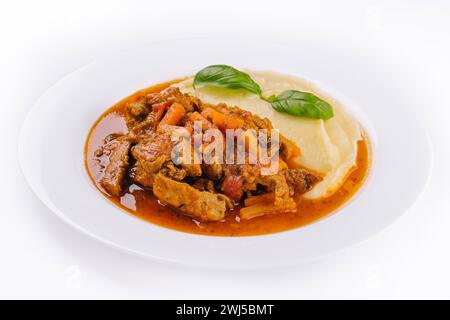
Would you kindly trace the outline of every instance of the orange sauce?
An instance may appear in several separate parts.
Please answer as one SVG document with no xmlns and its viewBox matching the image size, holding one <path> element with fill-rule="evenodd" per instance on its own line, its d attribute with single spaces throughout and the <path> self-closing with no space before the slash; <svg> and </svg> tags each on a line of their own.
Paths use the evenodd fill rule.
<svg viewBox="0 0 450 320">
<path fill-rule="evenodd" d="M 359 141 L 356 165 L 338 191 L 329 197 L 317 200 L 304 199 L 300 196 L 297 200 L 298 208 L 297 212 L 268 215 L 254 218 L 250 220 L 239 220 L 239 208 L 228 213 L 225 220 L 220 222 L 200 222 L 158 202 L 158 200 L 149 190 L 145 190 L 136 184 L 131 184 L 121 197 L 111 197 L 103 190 L 99 183 L 103 164 L 94 155 L 95 151 L 101 146 L 104 138 L 108 135 L 114 133 L 127 133 L 127 127 L 125 121 L 125 107 L 128 102 L 133 101 L 146 94 L 161 91 L 179 80 L 159 84 L 139 91 L 121 101 L 109 109 L 96 121 L 91 129 L 86 142 L 84 152 L 86 169 L 92 181 L 102 193 L 106 197 L 116 205 L 131 214 L 148 222 L 167 228 L 190 233 L 219 236 L 245 236 L 266 234 L 284 231 L 306 225 L 325 217 L 340 207 L 354 195 L 363 183 L 368 172 L 370 163 L 369 141 L 365 138 Z"/>
</svg>

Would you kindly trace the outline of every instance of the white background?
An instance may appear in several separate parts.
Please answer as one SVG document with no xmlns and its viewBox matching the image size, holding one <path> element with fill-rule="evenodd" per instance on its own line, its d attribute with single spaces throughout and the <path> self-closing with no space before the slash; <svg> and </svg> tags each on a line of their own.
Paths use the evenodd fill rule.
<svg viewBox="0 0 450 320">
<path fill-rule="evenodd" d="M 0 135 L 2 143 L 0 161 L 0 298 L 176 298 L 180 299 L 243 298 L 450 298 L 450 100 L 449 96 L 450 52 L 450 2 L 444 1 L 273 1 L 112 1 L 0 1 Z M 21 123 L 36 99 L 49 87 L 66 74 L 97 58 L 118 50 L 134 49 L 140 45 L 159 40 L 199 37 L 214 37 L 233 36 L 286 40 L 308 36 L 319 39 L 331 36 L 343 45 L 387 57 L 410 74 L 417 90 L 411 96 L 422 100 L 424 105 L 417 111 L 432 138 L 435 156 L 433 175 L 423 195 L 410 210 L 385 231 L 363 243 L 331 257 L 305 265 L 265 271 L 220 271 L 196 269 L 156 263 L 122 253 L 96 242 L 72 229 L 57 218 L 35 197 L 25 182 L 17 163 L 17 140 Z"/>
</svg>

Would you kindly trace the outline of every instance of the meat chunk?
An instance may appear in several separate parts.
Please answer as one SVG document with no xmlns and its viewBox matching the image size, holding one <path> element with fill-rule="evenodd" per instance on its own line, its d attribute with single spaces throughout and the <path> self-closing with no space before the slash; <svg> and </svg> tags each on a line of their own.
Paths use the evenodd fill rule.
<svg viewBox="0 0 450 320">
<path fill-rule="evenodd" d="M 178 209 L 187 214 L 195 217 L 202 221 L 218 221 L 224 219 L 227 208 L 231 206 L 230 200 L 224 195 L 212 193 L 204 191 L 200 191 L 192 187 L 186 183 L 175 181 L 160 174 L 158 174 L 154 182 L 153 189 L 153 193 L 162 201 Z"/>
<path fill-rule="evenodd" d="M 139 140 L 140 137 L 153 136 L 155 135 L 156 126 L 162 115 L 164 111 L 164 105 L 160 103 L 159 107 L 149 113 L 144 120 L 140 122 L 131 129 L 129 135 L 131 139 L 135 140 Z"/>
<path fill-rule="evenodd" d="M 126 105 L 127 113 L 126 121 L 129 128 L 133 127 L 138 123 L 145 119 L 145 118 L 149 112 L 149 108 L 146 97 L 141 97 L 135 101 L 131 102 Z"/>
<path fill-rule="evenodd" d="M 132 155 L 136 160 L 136 164 L 133 170 L 133 180 L 143 186 L 152 187 L 156 173 L 161 170 L 165 162 L 170 159 L 170 141 L 168 136 L 162 135 L 157 137 L 144 140 L 142 140 L 132 148 Z"/>
<path fill-rule="evenodd" d="M 147 114 L 148 110 L 146 101 L 146 97 L 141 97 L 135 101 L 128 104 L 127 105 L 127 110 L 130 116 L 139 117 Z"/>
<path fill-rule="evenodd" d="M 202 171 L 201 166 L 200 164 L 181 164 L 181 167 L 186 171 L 186 175 L 192 177 L 198 177 L 202 175 Z"/>
<path fill-rule="evenodd" d="M 276 206 L 284 202 L 284 200 L 288 199 L 290 194 L 290 190 L 288 185 L 284 176 L 280 174 L 275 174 L 277 175 L 262 176 L 257 179 L 258 183 L 259 183 L 267 187 L 268 191 L 274 192 L 275 198 L 274 202 Z"/>
<path fill-rule="evenodd" d="M 165 156 L 160 156 L 153 160 L 149 161 L 144 160 L 138 161 L 133 169 L 133 177 L 132 175 L 133 180 L 143 186 L 152 188 L 156 173 L 161 169 L 166 160 Z"/>
<path fill-rule="evenodd" d="M 184 179 L 186 177 L 187 173 L 185 169 L 180 168 L 176 166 L 171 162 L 167 162 L 163 168 L 162 167 L 161 173 L 162 173 L 166 176 L 171 178 L 171 179 L 180 181 Z"/>
<path fill-rule="evenodd" d="M 193 111 L 196 106 L 200 103 L 198 99 L 194 97 L 187 94 L 183 94 L 178 88 L 174 87 L 169 87 L 160 93 L 156 95 L 151 99 L 149 99 L 149 104 L 161 103 L 161 102 L 178 103 L 184 106 L 185 110 L 190 112 Z"/>
<path fill-rule="evenodd" d="M 170 160 L 171 154 L 172 144 L 170 134 L 161 134 L 157 136 L 145 139 L 141 139 L 132 149 L 132 154 L 135 159 L 139 161 L 152 161 L 158 157 L 163 156 L 167 157 L 165 158 Z"/>
<path fill-rule="evenodd" d="M 212 180 L 205 179 L 203 178 L 199 178 L 201 179 L 197 179 L 191 186 L 201 191 L 216 192 L 214 184 Z"/>
<path fill-rule="evenodd" d="M 222 178 L 223 174 L 223 169 L 221 164 L 215 163 L 211 163 L 213 164 L 202 164 L 202 168 L 206 177 L 209 179 L 213 180 L 217 180 Z"/>
<path fill-rule="evenodd" d="M 322 180 L 322 178 L 304 169 L 298 168 L 300 169 L 286 169 L 283 173 L 290 188 L 291 195 L 295 193 L 302 194 L 308 191 L 317 183 Z"/>
<path fill-rule="evenodd" d="M 109 158 L 109 163 L 106 168 L 103 177 L 100 182 L 101 186 L 111 195 L 118 196 L 122 191 L 122 185 L 124 181 L 127 168 L 129 164 L 129 152 L 131 144 L 127 139 L 123 138 L 118 138 L 115 142 L 115 147 L 111 151 Z"/>
</svg>

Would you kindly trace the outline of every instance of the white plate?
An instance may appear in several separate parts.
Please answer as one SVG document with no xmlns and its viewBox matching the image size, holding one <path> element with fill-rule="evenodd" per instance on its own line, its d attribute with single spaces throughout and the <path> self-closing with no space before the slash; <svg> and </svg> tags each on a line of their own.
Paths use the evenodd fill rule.
<svg viewBox="0 0 450 320">
<path fill-rule="evenodd" d="M 401 92 L 390 87 L 390 81 L 402 78 L 389 73 L 391 69 L 368 57 L 303 41 L 301 45 L 256 43 L 245 41 L 186 40 L 160 43 L 123 54 L 118 54 L 90 64 L 65 77 L 45 93 L 30 112 L 22 128 L 19 147 L 20 161 L 25 177 L 36 194 L 54 213 L 79 230 L 101 241 L 130 252 L 160 260 L 192 265 L 223 268 L 253 268 L 295 264 L 320 257 L 358 242 L 389 225 L 414 202 L 429 178 L 432 151 L 427 135 L 408 107 L 408 92 Z M 277 71 L 315 80 L 317 85 L 345 104 L 367 129 L 373 144 L 373 163 L 369 178 L 355 197 L 338 211 L 328 217 L 310 225 L 289 231 L 269 235 L 245 237 L 211 237 L 173 231 L 141 220 L 117 208 L 99 193 L 88 178 L 83 161 L 83 147 L 89 130 L 94 122 L 108 107 L 141 88 L 194 73 L 205 65 L 222 63 L 248 69 Z"/>
</svg>

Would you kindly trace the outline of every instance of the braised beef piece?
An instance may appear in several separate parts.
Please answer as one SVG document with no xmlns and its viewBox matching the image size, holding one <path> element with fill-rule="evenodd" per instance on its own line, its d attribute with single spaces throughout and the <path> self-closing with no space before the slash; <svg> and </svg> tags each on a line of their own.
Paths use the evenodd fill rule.
<svg viewBox="0 0 450 320">
<path fill-rule="evenodd" d="M 106 167 L 103 177 L 100 181 L 101 186 L 111 195 L 116 196 L 121 194 L 122 190 L 122 186 L 124 182 L 125 178 L 125 174 L 129 163 L 129 152 L 131 144 L 124 136 L 113 141 L 113 146 L 109 155 L 110 162 Z"/>
<path fill-rule="evenodd" d="M 167 102 L 170 104 L 179 103 L 185 107 L 188 112 L 191 112 L 198 108 L 201 103 L 198 99 L 192 96 L 185 94 L 181 93 L 179 89 L 175 87 L 170 87 L 150 99 L 149 103 L 153 105 L 154 104 L 163 102 Z"/>
<path fill-rule="evenodd" d="M 126 117 L 129 133 L 125 136 L 112 135 L 106 139 L 104 147 L 99 150 L 96 156 L 107 157 L 109 162 L 100 181 L 101 186 L 111 195 L 120 195 L 126 179 L 144 187 L 152 189 L 153 194 L 163 202 L 201 221 L 219 221 L 224 219 L 227 210 L 232 208 L 234 204 L 245 202 L 245 207 L 240 218 L 247 219 L 269 213 L 295 210 L 294 194 L 302 194 L 311 189 L 322 178 L 306 169 L 288 168 L 285 162 L 300 154 L 300 148 L 281 135 L 279 152 L 281 160 L 280 170 L 274 175 L 262 175 L 260 164 L 223 164 L 216 162 L 209 164 L 177 164 L 172 161 L 172 152 L 175 142 L 171 141 L 173 129 L 182 127 L 194 134 L 194 121 L 200 121 L 202 131 L 212 128 L 219 128 L 224 134 L 224 129 L 233 128 L 258 130 L 263 129 L 272 130 L 272 124 L 268 119 L 259 117 L 237 107 L 231 107 L 224 104 L 213 105 L 204 103 L 188 94 L 184 94 L 174 87 L 170 87 L 160 93 L 146 95 L 128 104 Z M 183 111 L 175 116 L 169 114 L 177 109 Z M 270 140 L 268 145 L 259 145 L 259 148 L 270 148 Z M 172 126 L 161 125 L 169 122 Z M 209 147 L 204 142 L 202 148 Z"/>
<path fill-rule="evenodd" d="M 205 176 L 209 179 L 214 180 L 220 180 L 223 176 L 223 165 L 221 164 L 216 163 L 208 164 L 203 163 L 202 166 L 203 171 Z"/>
<path fill-rule="evenodd" d="M 199 178 L 192 182 L 192 187 L 193 187 L 201 191 L 216 192 L 216 189 L 213 181 L 208 179 L 203 178 Z"/>
<path fill-rule="evenodd" d="M 127 107 L 128 115 L 131 117 L 140 117 L 143 121 L 143 117 L 149 112 L 149 107 L 150 107 L 147 101 L 148 101 L 148 96 L 144 96 L 137 99 L 136 101 L 128 103 Z"/>
<path fill-rule="evenodd" d="M 159 173 L 156 177 L 153 187 L 153 193 L 162 201 L 178 209 L 186 214 L 196 217 L 201 221 L 221 221 L 225 216 L 226 210 L 231 207 L 231 202 L 227 197 L 221 194 L 204 191 L 200 191 L 192 187 L 186 183 L 175 181 Z"/>
<path fill-rule="evenodd" d="M 293 195 L 294 193 L 301 194 L 305 193 L 311 189 L 315 184 L 322 179 L 318 176 L 313 174 L 305 169 L 297 168 L 299 169 L 287 169 L 282 172 L 285 177 L 288 184 L 290 188 L 290 194 Z"/>
<path fill-rule="evenodd" d="M 161 105 L 161 109 L 153 110 L 146 114 L 145 118 L 139 122 L 132 122 L 136 120 L 136 118 L 131 118 L 134 120 L 128 120 L 128 124 L 130 127 L 130 123 L 134 123 L 130 128 L 129 135 L 130 139 L 137 142 L 142 139 L 146 139 L 149 137 L 154 137 L 156 134 L 155 130 L 165 108 L 165 106 Z"/>
<path fill-rule="evenodd" d="M 137 144 L 133 146 L 131 151 L 132 155 L 136 161 L 133 171 L 133 180 L 145 187 L 152 187 L 155 174 L 160 171 L 165 163 L 170 160 L 171 154 L 171 142 L 169 133 L 165 133 L 155 136 L 141 138 Z"/>
<path fill-rule="evenodd" d="M 152 187 L 156 173 L 160 171 L 164 164 L 166 160 L 164 156 L 160 156 L 148 161 L 146 160 L 138 159 L 135 166 L 132 169 L 133 172 L 132 179 L 139 184 L 146 187 Z"/>
</svg>

